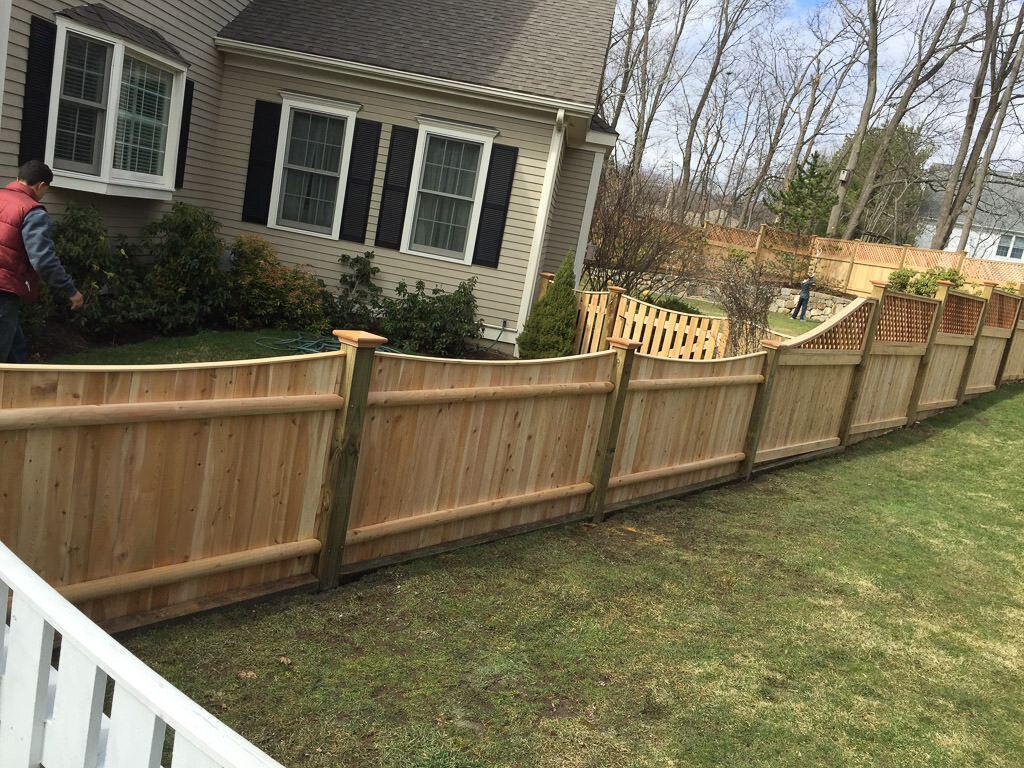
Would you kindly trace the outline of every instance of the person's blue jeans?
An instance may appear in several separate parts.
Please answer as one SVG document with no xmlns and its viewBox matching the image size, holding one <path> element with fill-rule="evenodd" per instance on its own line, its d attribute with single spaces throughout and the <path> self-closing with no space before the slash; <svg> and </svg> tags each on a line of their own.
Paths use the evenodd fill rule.
<svg viewBox="0 0 1024 768">
<path fill-rule="evenodd" d="M 27 344 L 19 322 L 19 298 L 13 294 L 5 292 L 0 292 L 0 362 L 11 363 L 24 363 L 27 356 Z"/>
<path fill-rule="evenodd" d="M 797 315 L 800 315 L 799 319 L 804 320 L 809 301 L 809 297 L 800 297 L 795 308 L 791 316 L 793 319 L 797 319 Z"/>
</svg>

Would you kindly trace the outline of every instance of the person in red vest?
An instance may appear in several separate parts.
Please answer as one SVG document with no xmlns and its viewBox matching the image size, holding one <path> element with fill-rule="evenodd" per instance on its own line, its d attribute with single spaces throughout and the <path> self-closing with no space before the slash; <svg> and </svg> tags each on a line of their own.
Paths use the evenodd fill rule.
<svg viewBox="0 0 1024 768">
<path fill-rule="evenodd" d="M 31 160 L 19 166 L 17 179 L 0 190 L 0 362 L 24 363 L 27 355 L 26 341 L 19 322 L 19 299 L 35 300 L 40 277 L 46 280 L 57 294 L 68 299 L 74 311 L 83 305 L 83 297 L 57 257 L 50 233 L 51 219 L 40 202 L 47 192 L 54 176 L 51 169 L 40 160 Z"/>
</svg>

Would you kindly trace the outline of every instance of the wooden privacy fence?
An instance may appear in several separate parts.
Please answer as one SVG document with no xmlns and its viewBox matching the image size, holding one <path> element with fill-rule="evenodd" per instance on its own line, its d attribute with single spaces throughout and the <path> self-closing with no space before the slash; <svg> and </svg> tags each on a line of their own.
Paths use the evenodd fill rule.
<svg viewBox="0 0 1024 768">
<path fill-rule="evenodd" d="M 1024 379 L 1024 328 L 1019 297 L 987 287 L 980 297 L 942 287 L 936 300 L 893 293 L 880 284 L 837 317 L 793 340 L 763 342 L 764 352 L 735 358 L 673 359 L 638 353 L 641 342 L 612 337 L 607 351 L 554 360 L 494 362 L 440 360 L 376 352 L 383 339 L 366 333 L 340 332 L 342 350 L 303 357 L 183 366 L 111 367 L 0 366 L 0 538 L 35 571 L 93 617 L 116 629 L 292 587 L 335 586 L 344 575 L 419 555 L 585 516 L 598 519 L 609 510 L 733 479 L 776 464 L 839 449 L 859 439 L 912 422 L 1007 381 Z"/>
<path fill-rule="evenodd" d="M 987 282 L 1024 284 L 1024 265 L 994 260 L 969 258 L 966 251 L 956 252 L 896 245 L 812 236 L 795 250 L 815 269 L 819 282 L 858 296 L 871 296 L 873 281 L 886 281 L 892 272 L 902 267 L 923 271 L 933 267 L 956 268 L 972 283 L 982 285 Z M 704 228 L 711 255 L 722 255 L 730 249 L 739 249 L 755 254 L 758 259 L 770 258 L 777 250 L 793 252 L 794 234 L 765 225 L 757 232 L 707 223 Z"/>
</svg>

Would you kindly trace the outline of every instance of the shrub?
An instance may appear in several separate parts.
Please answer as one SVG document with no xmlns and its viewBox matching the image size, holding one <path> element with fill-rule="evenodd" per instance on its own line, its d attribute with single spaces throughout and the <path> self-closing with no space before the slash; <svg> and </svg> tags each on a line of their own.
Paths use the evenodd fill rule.
<svg viewBox="0 0 1024 768">
<path fill-rule="evenodd" d="M 645 292 L 643 297 L 645 301 L 659 307 L 684 314 L 699 315 L 700 311 L 681 298 L 670 294 L 653 294 Z"/>
<path fill-rule="evenodd" d="M 373 278 L 381 271 L 371 263 L 375 255 L 373 251 L 367 251 L 360 255 L 341 254 L 338 259 L 345 269 L 339 280 L 340 290 L 334 301 L 331 321 L 335 328 L 368 330 L 375 327 L 379 320 L 382 310 L 382 289 L 373 283 Z"/>
<path fill-rule="evenodd" d="M 917 295 L 931 297 L 935 295 L 939 280 L 946 280 L 952 282 L 955 289 L 964 285 L 965 280 L 962 274 L 955 268 L 933 267 L 923 272 L 917 272 L 909 268 L 904 267 L 894 271 L 889 278 L 888 285 L 890 289 Z"/>
<path fill-rule="evenodd" d="M 409 291 L 406 283 L 400 282 L 396 287 L 397 298 L 383 300 L 379 324 L 382 334 L 388 338 L 390 345 L 411 353 L 420 353 L 451 357 L 463 356 L 471 348 L 467 341 L 480 338 L 483 328 L 482 322 L 476 319 L 476 301 L 473 293 L 476 277 L 462 282 L 450 295 L 437 286 L 427 294 L 424 281 L 417 281 L 414 291 Z"/>
<path fill-rule="evenodd" d="M 298 268 L 290 268 L 280 262 L 275 248 L 263 237 L 238 235 L 231 246 L 232 267 L 227 276 L 227 303 L 224 316 L 230 326 L 241 329 L 264 328 L 287 328 L 317 334 L 326 334 L 331 330 L 325 310 L 323 282 Z"/>
<path fill-rule="evenodd" d="M 57 254 L 84 297 L 84 304 L 78 312 L 64 312 L 62 307 L 56 305 L 54 313 L 94 335 L 111 336 L 124 326 L 142 318 L 143 309 L 142 288 L 135 263 L 123 247 L 111 247 L 105 224 L 95 206 L 81 207 L 69 202 L 64 214 L 54 228 L 53 237 Z"/>
<path fill-rule="evenodd" d="M 148 317 L 152 322 L 165 331 L 194 331 L 205 325 L 221 320 L 227 296 L 227 273 L 220 267 L 225 248 L 217 235 L 219 225 L 209 211 L 177 201 L 170 212 L 144 229 L 142 243 L 144 250 L 153 263 L 143 282 L 149 303 Z"/>
<path fill-rule="evenodd" d="M 575 281 L 572 254 L 568 254 L 564 259 L 545 295 L 536 303 L 517 339 L 520 357 L 526 359 L 536 359 L 569 356 L 573 354 L 576 325 L 576 312 Z"/>
<path fill-rule="evenodd" d="M 752 353 L 758 351 L 768 323 L 769 310 L 777 295 L 781 277 L 770 265 L 751 259 L 746 253 L 732 251 L 727 258 L 719 262 L 712 297 L 722 305 L 729 319 L 728 353 L 732 355 Z"/>
</svg>

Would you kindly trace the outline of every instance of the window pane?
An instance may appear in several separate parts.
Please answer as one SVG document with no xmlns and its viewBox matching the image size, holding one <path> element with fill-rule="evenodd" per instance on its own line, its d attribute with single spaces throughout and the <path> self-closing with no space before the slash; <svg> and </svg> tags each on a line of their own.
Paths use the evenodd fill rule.
<svg viewBox="0 0 1024 768">
<path fill-rule="evenodd" d="M 93 166 L 98 160 L 97 126 L 100 122 L 100 110 L 63 102 L 61 102 L 58 113 L 55 137 L 55 160 Z"/>
<path fill-rule="evenodd" d="M 1014 259 L 1021 259 L 1024 254 L 1024 237 L 1014 237 L 1013 247 L 1010 253 L 1010 257 Z"/>
<path fill-rule="evenodd" d="M 1002 235 L 997 246 L 996 253 L 998 257 L 1005 257 L 1009 254 L 1010 246 L 1013 240 L 1013 237 L 1009 235 Z"/>
<path fill-rule="evenodd" d="M 115 168 L 143 174 L 162 175 L 163 171 L 173 78 L 170 73 L 142 61 L 125 56 L 123 66 L 113 164 Z"/>
<path fill-rule="evenodd" d="M 322 171 L 328 171 L 338 174 L 340 170 L 344 131 L 344 119 L 325 115 L 296 111 L 292 112 L 291 129 L 286 160 L 287 165 Z"/>
<path fill-rule="evenodd" d="M 62 90 L 62 96 L 85 101 L 95 104 L 102 104 L 105 99 L 105 83 L 107 75 L 107 60 L 109 47 L 104 44 L 69 34 L 67 39 Z"/>
<path fill-rule="evenodd" d="M 424 161 L 421 185 L 421 189 L 472 198 L 474 192 L 479 163 L 481 145 L 435 136 L 429 136 Z"/>
<path fill-rule="evenodd" d="M 328 230 L 332 229 L 338 185 L 338 177 L 294 169 L 286 168 L 283 173 L 280 210 L 280 220 L 285 221 L 306 224 Z"/>
<path fill-rule="evenodd" d="M 464 253 L 470 218 L 473 205 L 471 201 L 421 192 L 418 203 L 416 221 L 412 238 L 413 245 L 436 251 L 442 251 L 458 254 Z"/>
</svg>

